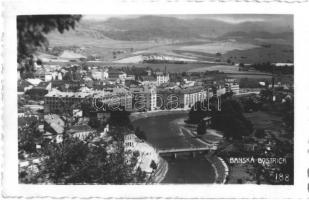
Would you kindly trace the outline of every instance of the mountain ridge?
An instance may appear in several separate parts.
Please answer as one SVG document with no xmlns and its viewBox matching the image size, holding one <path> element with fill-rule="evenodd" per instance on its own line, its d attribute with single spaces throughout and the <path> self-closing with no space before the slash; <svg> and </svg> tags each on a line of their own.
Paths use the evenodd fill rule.
<svg viewBox="0 0 309 200">
<path fill-rule="evenodd" d="M 128 18 L 124 19 L 112 17 L 104 21 L 92 21 L 88 19 L 81 21 L 74 31 L 69 31 L 69 34 L 78 34 L 82 36 L 87 36 L 102 39 L 108 39 L 128 41 L 141 41 L 167 39 L 182 40 L 199 39 L 207 37 L 221 37 L 230 32 L 243 32 L 247 33 L 266 32 L 270 34 L 277 34 L 283 32 L 291 32 L 291 28 L 287 26 L 278 25 L 268 22 L 245 22 L 234 24 L 229 23 L 213 19 L 203 19 L 199 18 L 193 19 L 183 19 L 167 16 L 161 16 L 148 15 L 135 18 Z"/>
</svg>

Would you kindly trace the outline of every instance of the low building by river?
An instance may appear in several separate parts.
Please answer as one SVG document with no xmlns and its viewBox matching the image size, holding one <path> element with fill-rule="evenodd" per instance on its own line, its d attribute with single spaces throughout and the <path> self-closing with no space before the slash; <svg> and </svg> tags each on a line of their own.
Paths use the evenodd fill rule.
<svg viewBox="0 0 309 200">
<path fill-rule="evenodd" d="M 129 160 L 135 152 L 138 152 L 138 161 L 135 168 L 139 167 L 142 168 L 140 169 L 148 174 L 149 174 L 153 172 L 153 168 L 151 167 L 151 163 L 153 162 L 157 164 L 158 164 L 159 160 L 159 156 L 155 149 L 150 145 L 144 141 L 140 140 L 135 134 L 126 134 L 124 138 L 124 144 L 125 152 L 127 152 L 131 156 L 127 156 Z"/>
</svg>

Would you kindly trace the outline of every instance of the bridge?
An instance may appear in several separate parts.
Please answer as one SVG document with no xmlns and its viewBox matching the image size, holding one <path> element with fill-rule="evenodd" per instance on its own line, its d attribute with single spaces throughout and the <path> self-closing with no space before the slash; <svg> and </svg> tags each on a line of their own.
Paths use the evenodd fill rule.
<svg viewBox="0 0 309 200">
<path fill-rule="evenodd" d="M 216 150 L 217 148 L 217 146 L 215 145 L 208 145 L 210 146 L 202 147 L 193 147 L 189 148 L 167 149 L 159 149 L 158 152 L 161 155 L 171 155 L 177 158 L 177 155 L 181 154 L 182 155 L 188 155 L 188 154 L 193 156 L 194 158 L 197 152 L 198 153 L 207 152 L 211 150 Z"/>
</svg>

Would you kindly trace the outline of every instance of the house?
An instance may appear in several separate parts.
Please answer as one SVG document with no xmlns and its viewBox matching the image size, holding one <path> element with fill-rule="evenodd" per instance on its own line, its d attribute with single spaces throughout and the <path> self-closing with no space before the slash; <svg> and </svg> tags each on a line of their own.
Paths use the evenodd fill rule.
<svg viewBox="0 0 309 200">
<path fill-rule="evenodd" d="M 143 85 L 156 85 L 157 83 L 157 78 L 153 76 L 141 76 L 141 81 Z"/>
<path fill-rule="evenodd" d="M 45 95 L 48 93 L 48 90 L 40 88 L 35 88 L 37 87 L 33 88 L 32 88 L 26 91 L 25 94 L 30 96 L 31 99 L 36 100 L 43 100 Z"/>
<path fill-rule="evenodd" d="M 158 86 L 164 83 L 168 83 L 170 79 L 169 75 L 168 73 L 164 73 L 160 72 L 162 73 L 157 72 L 156 74 L 157 74 L 156 76 L 157 80 L 157 84 Z"/>
<path fill-rule="evenodd" d="M 89 126 L 87 125 L 77 125 L 73 126 L 66 132 L 72 135 L 73 137 L 78 138 L 81 140 L 83 140 L 91 134 L 97 132 Z"/>
<path fill-rule="evenodd" d="M 225 84 L 226 92 L 232 92 L 237 95 L 238 93 L 239 95 L 239 90 L 240 90 L 238 82 L 236 79 L 225 79 Z"/>
<path fill-rule="evenodd" d="M 104 80 L 108 78 L 109 78 L 109 74 L 107 70 L 107 69 L 100 70 L 96 69 L 92 69 L 91 72 L 91 77 L 96 80 Z"/>
<path fill-rule="evenodd" d="M 42 83 L 42 80 L 37 78 L 30 78 L 25 80 L 33 86 L 37 86 L 41 81 Z"/>
<path fill-rule="evenodd" d="M 51 91 L 51 83 L 49 82 L 40 82 L 37 86 L 33 86 L 32 88 L 27 90 L 26 92 L 25 90 L 25 94 L 29 95 L 32 99 L 38 100 L 42 100 L 46 94 L 50 91 Z"/>
<path fill-rule="evenodd" d="M 45 130 L 49 129 L 49 132 L 52 132 L 58 134 L 62 134 L 64 130 L 65 123 L 64 122 L 60 117 L 59 115 L 54 114 L 50 114 L 48 115 L 44 115 L 44 120 L 47 126 L 45 126 Z"/>
<path fill-rule="evenodd" d="M 126 79 L 127 75 L 125 72 L 115 69 L 109 69 L 107 73 L 108 73 L 108 78 L 115 80 L 118 79 L 122 80 Z"/>
<path fill-rule="evenodd" d="M 35 87 L 35 88 L 46 89 L 44 90 L 51 91 L 52 87 L 52 86 L 51 82 L 41 82 L 36 86 Z"/>
</svg>

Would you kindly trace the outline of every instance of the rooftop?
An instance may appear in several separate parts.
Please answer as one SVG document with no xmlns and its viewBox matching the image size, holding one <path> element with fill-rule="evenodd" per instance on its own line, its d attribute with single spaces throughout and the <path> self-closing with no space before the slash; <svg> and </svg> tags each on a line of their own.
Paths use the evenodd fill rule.
<svg viewBox="0 0 309 200">
<path fill-rule="evenodd" d="M 205 88 L 201 86 L 194 86 L 185 88 L 178 87 L 171 89 L 162 88 L 158 88 L 158 93 L 184 93 L 182 94 L 194 93 L 202 91 L 206 90 L 205 89 Z"/>
<path fill-rule="evenodd" d="M 81 132 L 87 131 L 91 131 L 95 130 L 90 127 L 91 126 L 85 125 L 74 125 L 76 126 L 72 126 L 69 130 L 68 132 L 72 133 Z"/>
<path fill-rule="evenodd" d="M 92 98 L 90 97 L 97 98 L 102 98 L 107 97 L 105 98 L 112 97 L 121 97 L 125 95 L 130 95 L 131 93 L 125 89 L 123 88 L 114 88 L 112 92 L 100 90 L 86 90 L 82 92 L 62 92 L 58 90 L 53 90 L 44 96 L 47 97 L 52 97 L 69 98 L 67 97 L 74 98 L 88 98 L 86 97 Z"/>
</svg>

